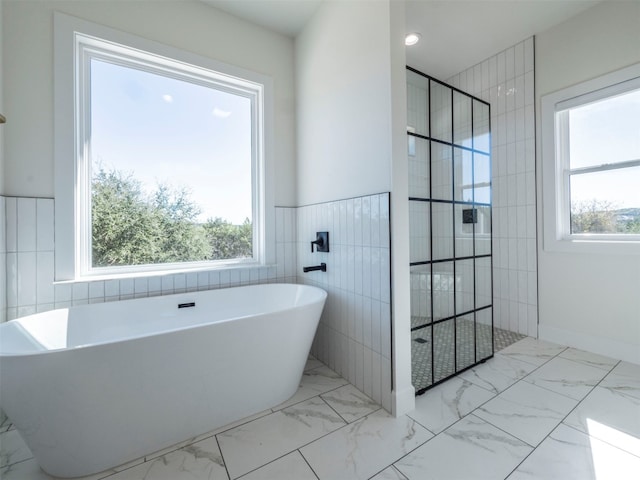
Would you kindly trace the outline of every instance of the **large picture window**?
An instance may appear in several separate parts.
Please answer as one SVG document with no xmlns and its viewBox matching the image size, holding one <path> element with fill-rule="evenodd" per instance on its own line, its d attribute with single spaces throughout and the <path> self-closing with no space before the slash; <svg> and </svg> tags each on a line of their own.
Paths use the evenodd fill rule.
<svg viewBox="0 0 640 480">
<path fill-rule="evenodd" d="M 73 135 L 75 146 L 73 160 L 73 278 L 152 271 L 210 267 L 238 264 L 264 262 L 264 173 L 263 118 L 265 87 L 262 83 L 165 55 L 75 31 L 73 35 Z"/>
<path fill-rule="evenodd" d="M 560 243 L 565 245 L 592 244 L 637 244 L 640 240 L 640 134 L 640 78 L 637 67 L 620 72 L 543 98 L 543 161 L 545 213 L 545 247 L 553 249 Z"/>
</svg>

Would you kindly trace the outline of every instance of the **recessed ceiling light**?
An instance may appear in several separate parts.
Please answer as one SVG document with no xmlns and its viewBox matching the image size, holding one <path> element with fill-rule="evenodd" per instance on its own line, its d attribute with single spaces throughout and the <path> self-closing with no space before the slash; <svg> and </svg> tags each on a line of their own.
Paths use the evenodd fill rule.
<svg viewBox="0 0 640 480">
<path fill-rule="evenodd" d="M 414 45 L 418 43 L 421 37 L 422 36 L 418 33 L 410 33 L 406 35 L 405 40 L 405 44 L 406 46 L 410 46 Z"/>
</svg>

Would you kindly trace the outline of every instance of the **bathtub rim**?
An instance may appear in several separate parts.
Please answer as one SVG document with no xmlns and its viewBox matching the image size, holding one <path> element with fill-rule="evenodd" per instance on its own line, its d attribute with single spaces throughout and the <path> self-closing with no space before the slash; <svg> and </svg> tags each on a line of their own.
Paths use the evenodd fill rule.
<svg viewBox="0 0 640 480">
<path fill-rule="evenodd" d="M 69 310 L 77 308 L 85 308 L 106 303 L 123 303 L 158 298 L 158 297 L 167 298 L 195 294 L 201 294 L 223 290 L 240 289 L 252 287 L 277 286 L 290 286 L 318 292 L 319 297 L 309 302 L 284 309 L 231 317 L 209 322 L 200 323 L 193 325 L 164 329 L 159 331 L 112 340 L 85 344 L 69 347 L 23 352 L 3 352 L 0 348 L 0 359 L 26 358 L 27 357 L 76 351 L 118 343 L 122 343 L 134 341 L 144 338 L 161 336 L 182 331 L 187 331 L 217 324 L 223 324 L 248 318 L 271 314 L 278 311 L 298 311 L 318 302 L 325 302 L 329 294 L 323 289 L 314 285 L 286 283 L 271 283 L 267 284 L 258 284 L 224 287 L 216 289 L 160 295 L 153 297 L 147 297 L 128 299 L 111 302 L 102 302 L 95 304 L 78 305 L 36 313 L 22 317 L 0 324 L 0 331 L 7 325 L 13 325 L 23 320 L 31 317 L 49 314 L 54 311 Z"/>
</svg>

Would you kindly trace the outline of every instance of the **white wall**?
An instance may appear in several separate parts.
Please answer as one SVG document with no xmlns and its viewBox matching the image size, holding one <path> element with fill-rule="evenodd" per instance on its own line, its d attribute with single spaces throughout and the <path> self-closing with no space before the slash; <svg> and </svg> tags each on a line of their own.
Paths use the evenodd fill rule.
<svg viewBox="0 0 640 480">
<path fill-rule="evenodd" d="M 159 2 L 87 1 L 31 1 L 26 2 L 4 2 L 4 20 L 3 45 L 11 45 L 4 53 L 6 116 L 11 120 L 6 124 L 5 179 L 6 194 L 15 196 L 50 197 L 54 196 L 53 167 L 53 10 L 58 11 L 247 69 L 273 77 L 275 86 L 275 158 L 276 170 L 275 205 L 295 205 L 295 106 L 293 71 L 293 41 L 289 38 L 248 23 L 196 1 L 170 0 Z"/>
<path fill-rule="evenodd" d="M 540 337 L 618 358 L 640 363 L 640 255 L 571 254 L 545 251 L 539 241 L 539 283 Z M 540 100 L 542 96 L 640 61 L 640 2 L 604 2 L 536 37 L 536 109 L 540 120 Z M 542 232 L 541 174 L 538 170 L 538 227 Z M 546 160 L 540 157 L 540 139 L 538 134 L 538 168 L 547 166 Z"/>
<path fill-rule="evenodd" d="M 298 156 L 297 189 L 298 204 L 303 205 L 387 191 L 391 191 L 391 147 L 390 130 L 391 120 L 389 28 L 389 3 L 385 1 L 365 1 L 361 2 L 324 2 L 295 42 L 297 121 L 297 152 Z"/>
<path fill-rule="evenodd" d="M 381 385 L 383 399 L 385 390 L 391 387 L 390 410 L 399 415 L 414 408 L 415 398 L 411 383 L 409 293 L 408 186 L 406 144 L 406 90 L 404 38 L 404 2 L 370 0 L 359 2 L 324 2 L 295 42 L 297 145 L 297 205 L 309 205 L 387 192 L 391 192 L 390 216 L 392 241 L 390 274 L 392 283 L 392 349 L 392 385 Z M 354 272 L 366 270 L 368 263 L 357 255 L 354 261 Z M 370 212 L 355 210 L 354 217 L 357 226 Z M 315 220 L 308 231 L 322 231 L 321 218 Z M 369 300 L 385 303 L 385 299 L 373 293 Z M 355 316 L 370 315 L 366 310 L 357 309 Z M 327 269 L 331 268 L 331 252 L 327 258 Z M 311 239 L 297 239 L 304 244 Z M 366 373 L 362 384 L 368 385 Z M 384 408 L 389 408 L 387 401 L 383 400 Z M 342 323 L 349 320 L 343 316 Z"/>
</svg>

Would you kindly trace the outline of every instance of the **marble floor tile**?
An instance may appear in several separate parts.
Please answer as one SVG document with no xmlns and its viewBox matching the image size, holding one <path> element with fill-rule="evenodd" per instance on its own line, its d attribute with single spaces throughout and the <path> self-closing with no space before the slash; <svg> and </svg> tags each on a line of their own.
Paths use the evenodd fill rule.
<svg viewBox="0 0 640 480">
<path fill-rule="evenodd" d="M 207 433 L 197 436 L 161 450 L 157 451 L 145 456 L 144 461 L 148 461 L 167 454 L 191 444 L 195 443 L 236 427 L 257 419 L 272 413 L 273 412 L 269 409 L 256 414 L 231 423 Z"/>
<path fill-rule="evenodd" d="M 59 480 L 59 478 L 51 476 L 44 472 L 38 464 L 34 457 L 31 459 L 0 469 L 0 479 L 5 480 Z M 138 464 L 142 463 L 142 458 L 133 462 L 130 462 L 122 466 L 87 476 L 74 478 L 74 480 L 100 480 L 109 477 L 122 470 Z"/>
<path fill-rule="evenodd" d="M 298 451 L 295 451 L 241 477 L 242 480 L 318 480 L 316 476 Z"/>
<path fill-rule="evenodd" d="M 473 415 L 468 415 L 436 437 L 397 462 L 393 465 L 410 480 L 479 479 L 495 480 L 505 478 L 533 450 L 531 446 L 491 425 L 483 420 Z"/>
<path fill-rule="evenodd" d="M 552 359 L 524 378 L 524 381 L 556 392 L 581 401 L 607 374 L 606 370 L 563 358 L 557 357 Z"/>
<path fill-rule="evenodd" d="M 231 478 L 236 478 L 266 464 L 307 444 L 345 425 L 344 421 L 320 398 L 316 397 L 258 419 L 217 435 L 221 450 Z"/>
<path fill-rule="evenodd" d="M 10 465 L 32 458 L 33 455 L 17 431 L 13 429 L 0 434 L 0 467 L 2 467 Z"/>
<path fill-rule="evenodd" d="M 365 416 L 381 408 L 380 406 L 353 386 L 349 384 L 331 391 L 320 396 L 349 424 L 356 420 Z"/>
<path fill-rule="evenodd" d="M 8 431 L 10 428 L 11 430 L 12 425 L 11 421 L 7 418 L 4 418 L 3 422 L 0 425 L 0 433 L 2 433 Z"/>
<path fill-rule="evenodd" d="M 512 480 L 567 480 L 571 479 L 582 480 L 599 480 L 603 479 L 626 480 L 637 480 L 640 472 L 640 458 L 623 451 L 604 442 L 561 424 L 539 446 L 507 479 Z"/>
<path fill-rule="evenodd" d="M 640 457 L 640 399 L 615 389 L 597 386 L 562 422 L 587 434 Z"/>
<path fill-rule="evenodd" d="M 405 476 L 394 467 L 390 466 L 381 472 L 371 478 L 371 480 L 409 480 Z"/>
<path fill-rule="evenodd" d="M 313 397 L 333 390 L 348 383 L 346 380 L 332 370 L 325 366 L 321 366 L 304 372 L 302 377 L 300 386 L 296 393 L 288 400 L 273 408 L 274 411 L 283 409 L 295 404 L 309 399 Z"/>
<path fill-rule="evenodd" d="M 560 357 L 586 364 L 587 365 L 603 369 L 609 371 L 620 361 L 618 360 L 593 353 L 573 348 L 568 348 L 559 355 Z"/>
<path fill-rule="evenodd" d="M 530 363 L 538 366 L 543 364 L 552 358 L 564 351 L 566 347 L 540 340 L 535 339 L 531 337 L 527 337 L 500 351 L 500 354 L 512 358 Z"/>
<path fill-rule="evenodd" d="M 493 393 L 463 379 L 455 377 L 429 390 L 421 396 L 416 397 L 416 405 L 414 410 L 407 414 L 426 428 L 435 433 L 439 433 L 482 404 L 494 397 Z"/>
<path fill-rule="evenodd" d="M 317 368 L 324 366 L 325 365 L 314 357 L 310 355 L 305 365 L 304 370 L 305 372 Z"/>
<path fill-rule="evenodd" d="M 474 414 L 495 426 L 533 446 L 538 445 L 562 420 L 576 405 L 577 401 L 560 394 L 520 381 L 493 399 L 474 411 Z"/>
<path fill-rule="evenodd" d="M 635 398 L 640 399 L 640 365 L 636 365 L 628 362 L 620 362 L 607 376 L 599 385 L 601 387 L 617 391 L 617 393 L 630 396 Z"/>
<path fill-rule="evenodd" d="M 109 480 L 190 480 L 197 478 L 216 480 L 228 480 L 228 475 L 215 437 L 209 438 L 185 447 L 110 476 Z"/>
<path fill-rule="evenodd" d="M 537 368 L 533 364 L 510 358 L 497 353 L 483 364 L 479 364 L 459 375 L 460 378 L 467 380 L 496 394 L 501 392 Z"/>
<path fill-rule="evenodd" d="M 351 479 L 368 479 L 434 436 L 407 416 L 396 418 L 379 409 L 374 413 L 336 431 L 302 448 L 301 452 L 320 480 Z"/>
</svg>

